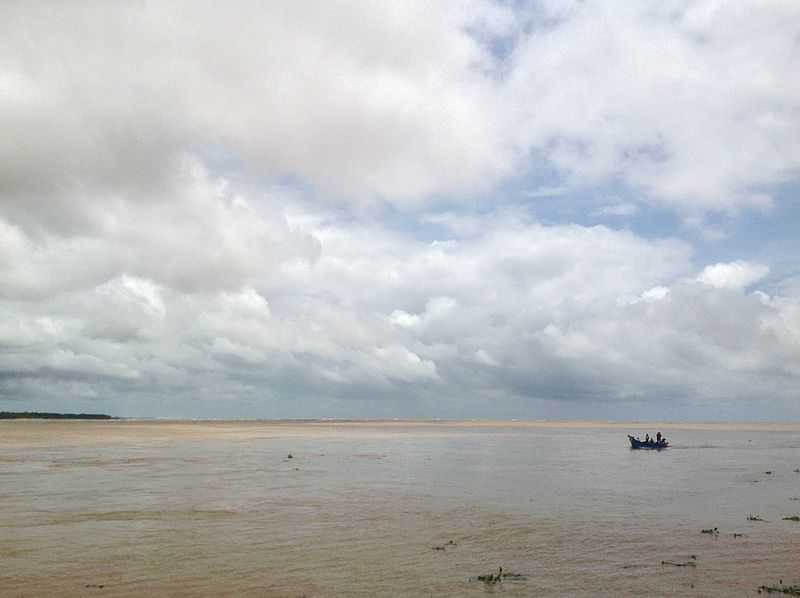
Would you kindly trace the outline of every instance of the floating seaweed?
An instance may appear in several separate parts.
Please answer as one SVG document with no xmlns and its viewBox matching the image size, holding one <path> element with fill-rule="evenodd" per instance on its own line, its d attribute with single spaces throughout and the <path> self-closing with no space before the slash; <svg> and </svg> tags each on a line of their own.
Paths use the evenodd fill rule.
<svg viewBox="0 0 800 598">
<path fill-rule="evenodd" d="M 697 567 L 696 561 L 691 560 L 683 562 L 679 562 L 673 561 L 662 560 L 661 563 L 662 566 L 667 565 L 677 567 Z"/>
<path fill-rule="evenodd" d="M 504 580 L 515 581 L 519 581 L 527 579 L 527 575 L 503 571 L 503 567 L 502 566 L 498 568 L 497 573 L 491 573 L 477 576 L 474 580 L 482 582 L 487 585 L 492 585 L 503 582 Z"/>
<path fill-rule="evenodd" d="M 754 521 L 765 522 L 766 520 L 757 515 L 755 515 L 751 513 L 752 514 L 748 514 L 747 519 L 749 521 Z"/>
<path fill-rule="evenodd" d="M 503 577 L 503 570 L 502 566 L 500 566 L 497 573 L 493 573 L 482 575 L 477 576 L 477 580 L 492 585 L 496 583 L 501 582 Z"/>
<path fill-rule="evenodd" d="M 446 550 L 446 548 L 450 547 L 454 547 L 458 545 L 451 539 L 446 543 L 442 545 L 433 546 L 432 548 L 433 550 L 442 551 Z"/>
<path fill-rule="evenodd" d="M 800 522 L 800 516 L 796 515 L 792 516 L 787 516 L 782 518 L 783 520 L 788 521 Z"/>
<path fill-rule="evenodd" d="M 792 596 L 800 596 L 800 586 L 784 586 L 781 579 L 781 583 L 777 586 L 770 586 L 762 585 L 758 587 L 758 593 L 761 595 L 762 591 L 770 594 L 775 593 L 787 595 Z"/>
</svg>

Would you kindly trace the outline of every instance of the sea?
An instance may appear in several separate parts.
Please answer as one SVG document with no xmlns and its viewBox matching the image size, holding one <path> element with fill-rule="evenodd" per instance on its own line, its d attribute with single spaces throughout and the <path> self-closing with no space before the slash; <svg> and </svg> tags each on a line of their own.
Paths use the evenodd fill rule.
<svg viewBox="0 0 800 598">
<path fill-rule="evenodd" d="M 741 424 L 497 421 L 22 421 L 0 421 L 0 597 L 76 596 L 279 597 L 623 596 L 752 596 L 800 585 L 800 522 L 792 519 L 800 514 L 800 424 Z M 630 450 L 626 434 L 653 435 L 660 430 L 673 445 L 664 451 Z"/>
</svg>

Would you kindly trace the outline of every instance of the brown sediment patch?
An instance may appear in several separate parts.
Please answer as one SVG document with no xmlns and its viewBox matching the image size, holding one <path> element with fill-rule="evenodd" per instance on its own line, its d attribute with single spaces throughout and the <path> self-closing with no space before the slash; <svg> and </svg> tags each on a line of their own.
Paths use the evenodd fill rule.
<svg viewBox="0 0 800 598">
<path fill-rule="evenodd" d="M 177 521 L 212 520 L 236 516 L 238 512 L 227 510 L 191 510 L 145 511 L 130 510 L 122 511 L 68 513 L 60 514 L 50 518 L 44 525 L 61 525 L 76 524 L 92 522 L 156 521 L 158 520 Z"/>
<path fill-rule="evenodd" d="M 57 469 L 89 467 L 104 467 L 127 466 L 147 466 L 169 461 L 169 459 L 148 457 L 135 457 L 133 458 L 115 458 L 111 459 L 99 458 L 58 459 L 53 461 L 49 464 L 49 468 L 53 469 Z"/>
<path fill-rule="evenodd" d="M 586 522 L 497 512 L 482 507 L 467 507 L 436 512 L 426 508 L 427 503 L 353 502 L 323 501 L 324 508 L 311 522 L 305 513 L 267 503 L 234 517 L 206 521 L 187 518 L 184 526 L 151 525 L 143 535 L 127 536 L 114 529 L 109 533 L 86 534 L 60 529 L 33 537 L 33 542 L 46 542 L 33 558 L 24 560 L 8 595 L 86 596 L 85 584 L 105 585 L 103 592 L 120 598 L 147 595 L 182 597 L 250 596 L 410 598 L 421 596 L 479 597 L 492 588 L 509 596 L 545 595 L 582 597 L 629 596 L 633 587 L 653 596 L 688 595 L 689 583 L 705 584 L 699 595 L 718 597 L 742 594 L 789 562 L 796 555 L 791 535 L 783 545 L 773 540 L 716 542 L 700 556 L 703 567 L 661 567 L 652 555 L 662 551 L 676 562 L 688 560 L 697 544 L 696 527 L 664 535 L 662 528 L 595 526 Z M 497 575 L 502 562 L 504 575 L 494 584 L 470 582 L 470 575 Z M 118 521 L 122 512 L 83 513 L 101 521 Z M 429 548 L 452 539 L 459 548 L 433 553 Z M 123 520 L 137 520 L 149 512 L 137 511 Z M 527 575 L 527 579 L 513 579 L 511 572 Z M 61 552 L 54 552 L 53 541 L 61 543 Z M 175 511 L 163 511 L 161 515 L 174 516 Z M 76 541 L 83 551 L 74 551 Z"/>
<path fill-rule="evenodd" d="M 34 550 L 29 548 L 7 547 L 0 547 L 0 558 L 13 558 L 23 556 L 30 553 L 34 552 Z"/>
<path fill-rule="evenodd" d="M 15 447 L 51 446 L 56 438 L 58 444 L 76 446 L 114 444 L 134 441 L 151 443 L 158 442 L 169 444 L 186 440 L 211 439 L 223 439 L 228 442 L 251 441 L 303 437 L 346 439 L 350 435 L 361 438 L 376 438 L 395 433 L 411 433 L 423 436 L 445 433 L 450 434 L 477 429 L 497 430 L 508 429 L 602 429 L 629 430 L 633 427 L 656 427 L 666 430 L 709 431 L 777 431 L 800 432 L 800 423 L 699 423 L 643 422 L 563 421 L 313 421 L 155 421 L 115 420 L 111 421 L 3 420 L 0 424 L 0 447 Z"/>
<path fill-rule="evenodd" d="M 755 594 L 756 584 L 776 580 L 795 565 L 800 538 L 796 524 L 748 526 L 748 537 L 733 540 L 731 533 L 754 503 L 737 503 L 733 516 L 725 519 L 688 512 L 668 517 L 636 510 L 606 513 L 602 504 L 590 512 L 563 508 L 527 510 L 465 494 L 445 499 L 432 490 L 428 470 L 421 478 L 389 444 L 359 443 L 360 439 L 407 433 L 421 436 L 459 433 L 457 426 L 398 425 L 286 426 L 260 422 L 249 424 L 179 424 L 193 431 L 171 438 L 170 426 L 148 423 L 138 428 L 103 423 L 92 429 L 114 450 L 87 450 L 79 436 L 94 434 L 85 423 L 67 424 L 68 432 L 49 435 L 34 430 L 43 450 L 23 451 L 37 467 L 21 473 L 0 509 L 0 531 L 3 544 L 31 550 L 0 574 L 0 596 L 84 596 L 100 594 L 123 598 L 147 595 L 178 597 L 351 596 L 358 598 L 477 597 L 496 591 L 508 597 L 529 595 L 587 597 L 703 595 L 712 598 Z M 469 576 L 497 571 L 499 566 L 530 575 L 524 583 L 489 585 L 468 582 Z M 281 460 L 290 448 L 303 466 L 325 451 L 324 475 L 292 474 Z M 285 443 L 267 451 L 262 443 L 246 453 L 241 445 L 250 440 L 267 443 L 264 430 L 276 430 L 269 438 L 329 438 L 331 443 Z M 377 454 L 387 451 L 389 459 L 373 468 L 365 461 L 349 481 L 355 454 Z M 139 468 L 123 469 L 125 457 L 160 457 L 148 476 Z M 85 471 L 49 472 L 46 464 L 71 455 Z M 661 559 L 683 562 L 694 551 L 701 558 L 699 567 L 660 566 Z M 713 523 L 725 531 L 714 542 L 698 532 Z M 436 491 L 448 483 L 446 469 L 437 470 Z M 209 439 L 175 451 L 174 442 Z M 99 465 L 105 457 L 113 473 L 103 476 Z M 434 552 L 452 538 L 458 548 Z M 180 455 L 191 455 L 196 466 L 186 468 Z M 386 484 L 391 468 L 396 467 L 396 483 Z M 42 429 L 59 431 L 58 425 L 40 424 Z M 104 589 L 86 590 L 85 584 L 104 585 Z M 757 472 L 778 463 L 748 468 Z M 365 470 L 381 474 L 370 479 Z M 781 501 L 789 491 L 779 488 Z"/>
</svg>

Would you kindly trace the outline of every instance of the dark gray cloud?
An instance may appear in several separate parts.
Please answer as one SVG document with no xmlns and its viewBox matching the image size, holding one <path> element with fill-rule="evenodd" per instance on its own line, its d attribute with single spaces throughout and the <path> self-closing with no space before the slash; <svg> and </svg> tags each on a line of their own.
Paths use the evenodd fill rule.
<svg viewBox="0 0 800 598">
<path fill-rule="evenodd" d="M 18 318 L 0 330 L 0 370 L 15 374 L 0 384 L 5 399 L 11 399 L 24 378 L 41 386 L 48 380 L 94 385 L 123 397 L 197 394 L 208 397 L 219 394 L 218 414 L 256 402 L 258 413 L 269 413 L 270 405 L 287 415 L 286 397 L 297 397 L 294 414 L 313 414 L 314 406 L 338 402 L 348 414 L 347 400 L 409 401 L 407 414 L 424 407 L 424 398 L 440 396 L 445 405 L 456 397 L 483 413 L 489 400 L 501 414 L 506 400 L 648 401 L 656 392 L 707 401 L 719 397 L 753 400 L 768 386 L 772 398 L 792 398 L 797 377 L 800 302 L 796 298 L 765 295 L 719 274 L 748 268 L 744 263 L 718 264 L 697 273 L 689 246 L 677 241 L 652 241 L 602 227 L 544 226 L 501 215 L 485 220 L 482 234 L 435 243 L 387 233 L 380 225 L 361 222 L 336 223 L 309 215 L 305 234 L 318 240 L 320 248 L 316 260 L 288 258 L 252 272 L 242 288 L 201 292 L 127 274 L 95 286 L 58 292 L 4 307 Z M 758 283 L 752 274 L 744 283 Z"/>
</svg>

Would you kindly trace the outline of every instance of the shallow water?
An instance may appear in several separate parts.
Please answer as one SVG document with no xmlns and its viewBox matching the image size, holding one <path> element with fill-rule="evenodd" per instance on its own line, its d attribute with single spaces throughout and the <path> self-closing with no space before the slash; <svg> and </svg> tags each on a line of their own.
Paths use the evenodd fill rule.
<svg viewBox="0 0 800 598">
<path fill-rule="evenodd" d="M 584 423 L 467 423 L 83 422 L 15 421 L 0 423 L 0 596 L 480 596 L 497 593 L 509 596 L 756 596 L 759 584 L 800 584 L 800 524 L 781 519 L 800 510 L 800 447 L 800 425 L 665 425 L 661 427 L 675 447 L 661 452 L 628 450 L 625 433 L 656 432 L 656 427 Z M 474 579 L 499 568 L 524 576 L 490 585 Z M 720 534 L 702 534 L 701 529 L 716 527 Z M 768 521 L 747 521 L 750 512 Z M 695 565 L 678 567 L 661 561 Z"/>
</svg>

